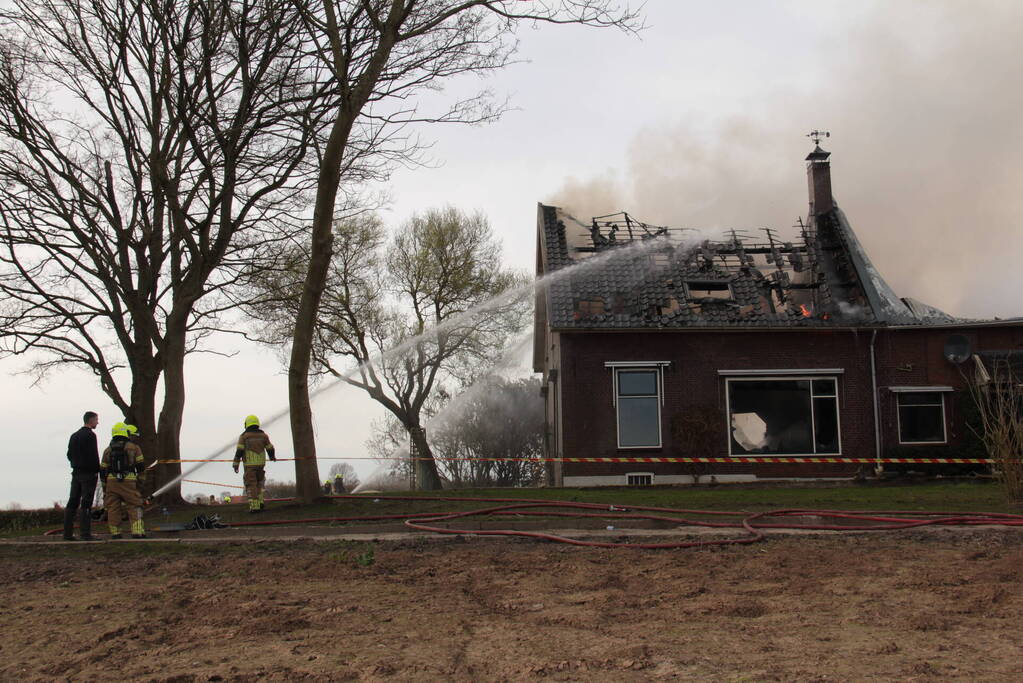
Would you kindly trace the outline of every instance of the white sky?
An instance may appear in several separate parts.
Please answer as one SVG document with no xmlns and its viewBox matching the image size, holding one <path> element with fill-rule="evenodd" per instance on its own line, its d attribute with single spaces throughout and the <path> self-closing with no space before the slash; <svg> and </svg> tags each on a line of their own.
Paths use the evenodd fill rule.
<svg viewBox="0 0 1023 683">
<path fill-rule="evenodd" d="M 395 203 L 383 215 L 394 226 L 419 209 L 446 204 L 485 211 L 504 243 L 508 266 L 529 270 L 534 266 L 536 202 L 565 203 L 584 217 L 624 209 L 649 222 L 694 227 L 788 227 L 807 210 L 803 158 L 811 147 L 804 134 L 817 126 L 830 129 L 834 193 L 877 266 L 901 296 L 912 296 L 955 314 L 981 316 L 1023 314 L 1013 297 L 1023 283 L 1014 255 L 1020 253 L 1022 124 L 1021 58 L 1014 53 L 1021 42 L 1021 2 L 714 1 L 650 0 L 646 7 L 649 29 L 639 37 L 575 27 L 521 29 L 521 57 L 530 61 L 510 67 L 488 82 L 498 92 L 510 94 L 516 109 L 492 126 L 429 128 L 437 168 L 398 171 L 388 186 Z M 101 413 L 100 443 L 119 416 L 88 373 L 67 370 L 36 386 L 17 372 L 27 366 L 24 357 L 1 360 L 0 427 L 4 436 L 0 505 L 44 506 L 67 497 L 66 441 L 87 408 Z M 273 414 L 287 405 L 286 381 L 276 354 L 231 339 L 216 341 L 216 348 L 236 357 L 196 355 L 187 362 L 188 394 L 182 436 L 184 457 L 206 457 L 235 438 L 247 413 Z M 320 456 L 363 457 L 370 420 L 381 412 L 355 390 L 344 386 L 315 402 Z M 213 464 L 195 476 L 206 481 L 241 484 L 227 464 Z M 283 457 L 292 455 L 286 421 L 266 427 Z M 269 466 L 269 478 L 294 479 L 291 463 Z M 220 487 L 188 486 L 184 492 L 220 492 Z M 454 83 L 448 90 L 452 96 L 471 84 Z M 373 469 L 366 461 L 355 460 L 360 473 Z M 262 386 L 256 397 L 239 388 Z"/>
</svg>

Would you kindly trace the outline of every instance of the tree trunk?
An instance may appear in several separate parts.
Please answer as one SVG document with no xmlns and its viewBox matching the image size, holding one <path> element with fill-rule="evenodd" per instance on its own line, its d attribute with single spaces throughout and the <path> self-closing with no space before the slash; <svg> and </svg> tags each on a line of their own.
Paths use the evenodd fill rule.
<svg viewBox="0 0 1023 683">
<path fill-rule="evenodd" d="M 296 495 L 299 501 L 308 503 L 320 497 L 322 493 L 319 483 L 318 464 L 316 459 L 315 438 L 312 422 L 312 413 L 308 387 L 308 354 L 303 370 L 301 357 L 296 360 L 295 348 L 299 346 L 298 334 L 296 333 L 289 376 L 289 404 L 295 463 Z"/>
<path fill-rule="evenodd" d="M 441 490 L 442 486 L 435 459 L 424 432 L 420 427 L 409 428 L 410 438 L 415 446 L 419 459 L 415 462 L 416 472 L 416 479 L 419 490 Z"/>
<path fill-rule="evenodd" d="M 139 440 L 147 468 L 158 459 L 159 450 L 157 439 L 155 397 L 160 372 L 150 358 L 145 369 L 137 368 L 133 375 L 133 383 L 131 389 L 131 402 L 129 414 L 124 417 L 139 429 L 140 436 Z M 156 487 L 156 468 L 147 470 L 141 489 L 144 498 L 151 496 Z"/>
<path fill-rule="evenodd" d="M 310 257 L 305 283 L 296 318 L 288 376 L 290 417 L 295 461 L 296 483 L 296 496 L 300 502 L 310 502 L 321 496 L 309 390 L 309 381 L 314 329 L 333 251 L 333 214 L 339 176 L 339 169 L 335 171 L 334 183 L 324 182 L 323 176 L 328 170 L 322 170 L 313 222 Z"/>
<path fill-rule="evenodd" d="M 314 329 L 333 254 L 333 227 L 337 196 L 341 179 L 341 167 L 351 130 L 377 84 L 398 36 L 398 28 L 406 15 L 392 7 L 385 27 L 380 28 L 379 41 L 362 76 L 358 78 L 354 91 L 345 98 L 338 111 L 326 143 L 322 150 L 313 215 L 309 265 L 296 319 L 289 370 L 289 402 L 296 467 L 296 497 L 305 503 L 321 496 L 308 385 Z M 342 35 L 330 3 L 324 4 L 328 19 L 327 34 L 332 42 L 340 44 Z M 342 59 L 332 64 L 339 74 L 346 69 Z"/>
<path fill-rule="evenodd" d="M 184 361 L 185 357 L 185 335 L 183 327 L 178 329 L 173 313 L 168 319 L 163 356 L 164 400 L 160 413 L 157 434 L 157 455 L 161 461 L 179 461 L 181 456 L 180 451 L 180 434 L 185 397 Z M 155 469 L 157 489 L 179 477 L 182 470 L 180 461 L 159 464 Z M 177 482 L 159 496 L 159 502 L 166 504 L 180 504 L 185 502 L 181 494 L 181 481 Z"/>
<path fill-rule="evenodd" d="M 309 375 L 315 326 L 333 252 L 333 228 L 335 205 L 340 179 L 340 164 L 353 119 L 342 111 L 334 124 L 324 152 L 317 183 L 317 191 L 312 226 L 309 263 L 296 317 L 288 375 L 290 416 L 296 472 L 296 498 L 302 502 L 311 502 L 321 496 L 309 390 Z"/>
</svg>

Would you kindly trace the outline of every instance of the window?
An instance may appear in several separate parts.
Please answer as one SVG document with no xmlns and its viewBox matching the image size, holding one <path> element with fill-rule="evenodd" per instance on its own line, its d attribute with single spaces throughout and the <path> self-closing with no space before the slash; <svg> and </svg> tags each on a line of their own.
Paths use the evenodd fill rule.
<svg viewBox="0 0 1023 683">
<path fill-rule="evenodd" d="M 704 299 L 708 298 L 726 300 L 732 300 L 733 296 L 729 282 L 713 281 L 685 281 L 685 291 L 688 299 Z"/>
<path fill-rule="evenodd" d="M 653 473 L 627 473 L 627 486 L 651 486 L 653 483 Z"/>
<path fill-rule="evenodd" d="M 660 415 L 660 370 L 656 368 L 636 369 L 626 369 L 616 368 L 614 372 L 615 384 L 615 403 L 617 411 L 618 441 L 618 448 L 659 448 L 661 444 Z"/>
<path fill-rule="evenodd" d="M 789 378 L 726 379 L 729 415 L 730 455 L 771 454 L 783 455 L 840 454 L 840 436 L 837 394 L 837 379 L 833 377 L 802 377 Z"/>
<path fill-rule="evenodd" d="M 593 299 L 587 299 L 579 300 L 576 304 L 576 311 L 577 317 L 585 317 L 604 314 L 606 309 L 604 300 L 601 298 L 595 298 Z"/>
<path fill-rule="evenodd" d="M 899 392 L 898 397 L 898 414 L 899 440 L 901 444 L 928 443 L 946 443 L 943 392 Z"/>
</svg>

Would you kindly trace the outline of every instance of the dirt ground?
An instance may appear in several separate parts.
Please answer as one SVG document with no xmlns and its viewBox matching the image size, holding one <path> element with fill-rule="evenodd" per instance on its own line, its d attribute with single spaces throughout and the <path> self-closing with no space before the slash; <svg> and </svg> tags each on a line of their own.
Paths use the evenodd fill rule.
<svg viewBox="0 0 1023 683">
<path fill-rule="evenodd" d="M 880 534 L 777 536 L 755 545 L 667 552 L 591 549 L 520 540 L 442 538 L 378 543 L 319 541 L 206 544 L 132 543 L 0 547 L 0 583 L 5 597 L 0 606 L 0 680 L 252 681 L 257 680 L 529 680 L 644 681 L 648 680 L 797 681 L 1023 680 L 1023 532 L 1009 529 L 948 529 Z"/>
</svg>

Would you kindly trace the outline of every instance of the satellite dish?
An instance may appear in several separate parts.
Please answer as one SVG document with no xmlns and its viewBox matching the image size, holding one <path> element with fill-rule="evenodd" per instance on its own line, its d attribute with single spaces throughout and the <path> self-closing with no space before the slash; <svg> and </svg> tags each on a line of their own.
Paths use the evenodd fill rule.
<svg viewBox="0 0 1023 683">
<path fill-rule="evenodd" d="M 965 335 L 955 334 L 949 336 L 944 345 L 943 356 L 950 362 L 956 364 L 961 364 L 971 357 L 971 347 L 969 339 Z"/>
</svg>

